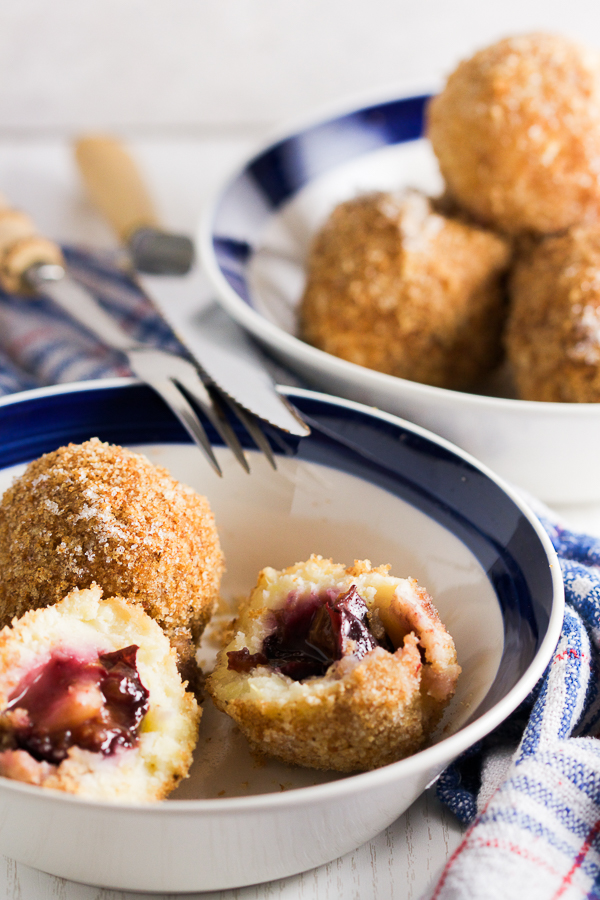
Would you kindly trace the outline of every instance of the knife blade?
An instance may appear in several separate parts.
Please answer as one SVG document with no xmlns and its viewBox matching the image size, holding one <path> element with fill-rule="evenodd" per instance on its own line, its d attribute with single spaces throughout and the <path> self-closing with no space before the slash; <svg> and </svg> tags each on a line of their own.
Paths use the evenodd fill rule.
<svg viewBox="0 0 600 900">
<path fill-rule="evenodd" d="M 286 399 L 279 394 L 258 353 L 243 330 L 225 316 L 207 316 L 202 313 L 209 295 L 208 284 L 194 260 L 194 246 L 187 236 L 166 232 L 160 228 L 152 201 L 133 160 L 120 142 L 110 136 L 86 136 L 75 141 L 75 155 L 82 177 L 92 201 L 103 214 L 128 249 L 138 284 L 190 353 L 202 371 L 217 388 L 250 413 L 282 430 L 299 437 L 309 434 L 310 430 Z"/>
</svg>

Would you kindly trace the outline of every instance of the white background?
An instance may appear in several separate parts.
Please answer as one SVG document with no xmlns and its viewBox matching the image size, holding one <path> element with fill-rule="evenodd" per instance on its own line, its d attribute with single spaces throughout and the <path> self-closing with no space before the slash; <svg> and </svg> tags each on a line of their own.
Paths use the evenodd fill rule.
<svg viewBox="0 0 600 900">
<path fill-rule="evenodd" d="M 84 127 L 117 127 L 132 131 L 169 128 L 172 132 L 201 134 L 208 130 L 259 129 L 319 104 L 355 92 L 408 80 L 435 81 L 476 48 L 509 33 L 540 28 L 556 30 L 592 43 L 600 41 L 600 7 L 592 0 L 531 0 L 492 2 L 477 0 L 149 0 L 22 0 L 12 3 L 3 0 L 0 16 L 0 131 L 6 133 L 61 133 Z"/>
<path fill-rule="evenodd" d="M 219 0 L 0 0 L 0 192 L 35 216 L 41 229 L 56 239 L 109 242 L 109 234 L 86 207 L 70 155 L 69 140 L 83 131 L 113 130 L 135 145 L 164 219 L 170 227 L 193 229 L 207 196 L 229 170 L 274 129 L 320 108 L 361 94 L 439 84 L 461 58 L 503 36 L 534 29 L 553 30 L 600 47 L 600 4 L 592 0 L 503 0 Z"/>
</svg>

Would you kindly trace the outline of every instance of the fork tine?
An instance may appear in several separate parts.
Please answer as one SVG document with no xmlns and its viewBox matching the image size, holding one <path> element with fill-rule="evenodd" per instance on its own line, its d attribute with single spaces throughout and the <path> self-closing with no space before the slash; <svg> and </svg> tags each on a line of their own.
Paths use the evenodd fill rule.
<svg viewBox="0 0 600 900">
<path fill-rule="evenodd" d="M 222 477 L 222 471 L 216 458 L 207 435 L 194 409 L 178 387 L 168 379 L 155 379 L 149 380 L 146 376 L 144 380 L 158 393 L 175 414 L 188 433 L 197 445 L 205 454 L 214 471 Z"/>
<path fill-rule="evenodd" d="M 214 396 L 210 393 L 197 372 L 190 362 L 189 367 L 181 368 L 173 378 L 186 390 L 200 407 L 209 420 L 246 472 L 250 474 L 250 468 L 240 442 L 226 417 L 219 400 L 221 392 L 216 392 Z"/>
<path fill-rule="evenodd" d="M 212 405 L 215 415 L 218 419 L 219 425 L 222 431 L 222 436 L 227 435 L 227 443 L 240 463 L 249 475 L 250 467 L 241 444 L 235 432 L 227 418 L 223 401 L 223 396 L 220 391 L 209 389 Z"/>
<path fill-rule="evenodd" d="M 45 290 L 66 313 L 108 346 L 125 355 L 132 371 L 159 394 L 175 414 L 194 441 L 205 454 L 213 469 L 221 476 L 222 472 L 207 435 L 193 407 L 182 391 L 186 391 L 198 405 L 246 472 L 250 471 L 243 449 L 220 404 L 212 397 L 197 370 L 189 360 L 157 348 L 148 347 L 130 338 L 101 306 L 93 294 L 65 276 L 63 266 L 37 264 L 27 269 L 27 281 L 36 290 Z"/>
<path fill-rule="evenodd" d="M 259 449 L 263 452 L 273 469 L 277 470 L 275 458 L 270 445 L 257 419 L 226 394 L 222 394 L 221 397 L 226 403 L 245 428 Z"/>
</svg>

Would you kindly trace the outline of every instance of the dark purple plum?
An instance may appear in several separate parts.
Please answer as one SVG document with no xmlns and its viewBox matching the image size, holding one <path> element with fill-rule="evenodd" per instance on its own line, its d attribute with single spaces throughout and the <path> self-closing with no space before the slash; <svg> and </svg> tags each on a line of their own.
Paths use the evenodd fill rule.
<svg viewBox="0 0 600 900">
<path fill-rule="evenodd" d="M 142 683 L 136 666 L 137 646 L 133 645 L 114 652 L 101 654 L 94 661 L 85 661 L 65 652 L 57 652 L 47 662 L 24 677 L 12 695 L 3 716 L 3 745 L 28 751 L 37 760 L 58 764 L 67 757 L 69 748 L 75 746 L 105 755 L 113 754 L 118 747 L 130 747 L 135 744 L 139 725 L 148 708 L 149 693 Z"/>
<path fill-rule="evenodd" d="M 367 606 L 353 584 L 345 593 L 339 594 L 332 590 L 303 597 L 291 594 L 283 608 L 273 611 L 273 630 L 264 640 L 261 652 L 250 655 L 248 648 L 228 652 L 228 669 L 240 672 L 247 672 L 259 665 L 265 665 L 298 681 L 313 676 L 323 676 L 331 664 L 350 652 L 359 659 L 379 645 L 389 649 L 389 643 L 380 643 L 370 631 L 367 622 Z"/>
</svg>

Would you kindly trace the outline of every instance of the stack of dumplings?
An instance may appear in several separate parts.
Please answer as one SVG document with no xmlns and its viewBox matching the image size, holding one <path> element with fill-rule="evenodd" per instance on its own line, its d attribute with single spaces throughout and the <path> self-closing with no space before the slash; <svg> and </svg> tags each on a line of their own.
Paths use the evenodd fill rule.
<svg viewBox="0 0 600 900">
<path fill-rule="evenodd" d="M 600 401 L 600 151 L 600 55 L 559 36 L 538 33 L 499 40 L 460 64 L 427 108 L 426 130 L 447 188 L 443 199 L 420 198 L 421 214 L 416 218 L 414 192 L 369 195 L 338 206 L 315 239 L 308 262 L 308 278 L 299 314 L 302 337 L 316 346 L 355 363 L 409 379 L 448 388 L 478 390 L 505 354 L 517 397 L 529 400 L 596 402 Z"/>
</svg>

